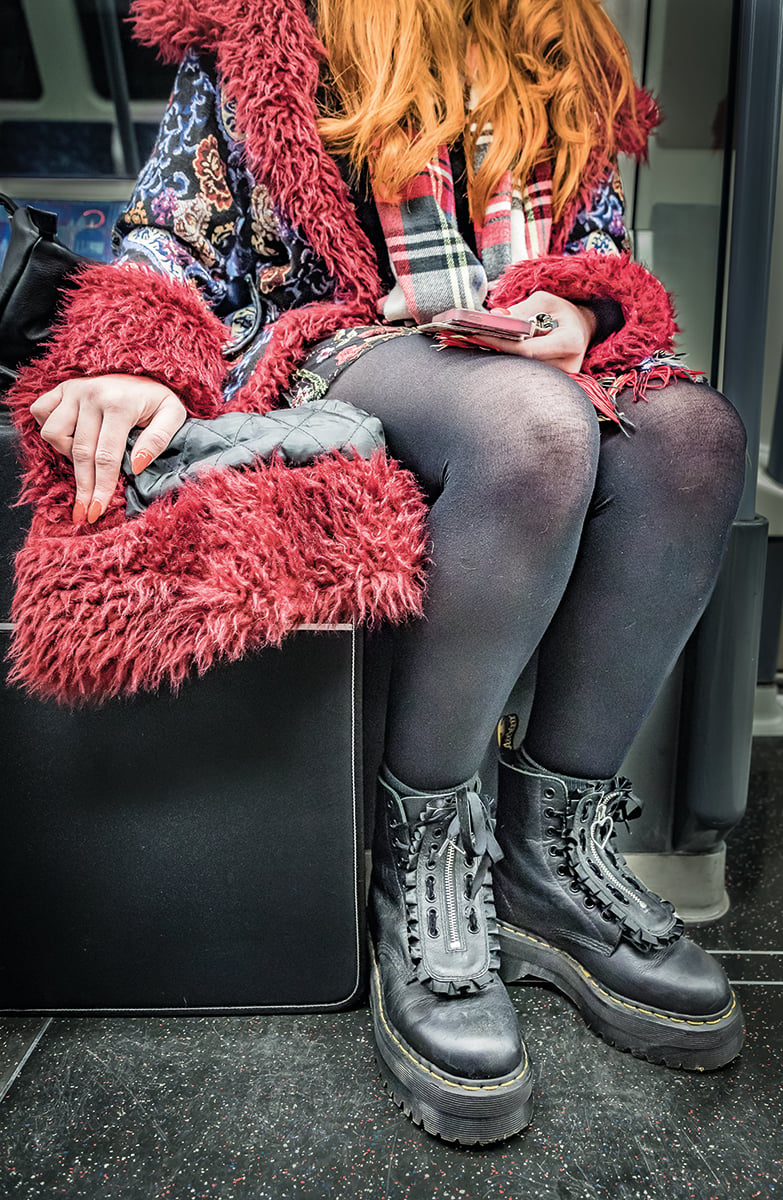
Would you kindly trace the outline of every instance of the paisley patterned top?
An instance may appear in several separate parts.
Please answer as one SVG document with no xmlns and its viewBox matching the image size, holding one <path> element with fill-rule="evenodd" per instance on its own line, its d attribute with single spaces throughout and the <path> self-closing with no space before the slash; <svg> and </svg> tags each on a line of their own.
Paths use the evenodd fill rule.
<svg viewBox="0 0 783 1200">
<path fill-rule="evenodd" d="M 630 251 L 630 238 L 624 221 L 625 204 L 622 183 L 619 171 L 615 166 L 594 194 L 589 208 L 582 208 L 578 213 L 564 248 L 565 254 L 574 254 L 586 251 L 595 251 L 605 254 L 613 254 Z"/>
</svg>

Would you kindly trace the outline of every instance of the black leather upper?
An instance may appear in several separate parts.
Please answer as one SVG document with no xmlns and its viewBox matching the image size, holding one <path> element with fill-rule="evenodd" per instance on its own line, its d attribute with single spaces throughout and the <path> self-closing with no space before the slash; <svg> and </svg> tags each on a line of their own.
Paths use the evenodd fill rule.
<svg viewBox="0 0 783 1200">
<path fill-rule="evenodd" d="M 535 935 L 572 956 L 601 983 L 621 996 L 664 1012 L 700 1016 L 721 1012 L 731 1001 L 731 992 L 724 971 L 712 957 L 681 935 L 682 927 L 669 906 L 647 890 L 630 872 L 621 855 L 609 849 L 615 861 L 622 865 L 622 878 L 633 880 L 633 890 L 647 902 L 651 927 L 664 935 L 657 942 L 651 937 L 645 950 L 636 943 L 632 932 L 604 900 L 589 871 L 579 872 L 568 850 L 569 838 L 578 838 L 579 831 L 574 828 L 582 797 L 570 797 L 561 778 L 540 773 L 518 763 L 500 763 L 497 832 L 504 856 L 494 872 L 497 915 L 501 921 Z M 647 915 L 636 906 L 634 923 Z"/>
<path fill-rule="evenodd" d="M 443 806 L 444 822 L 428 820 L 423 826 L 415 820 L 412 809 L 426 807 L 426 801 L 408 801 L 408 806 L 390 790 L 380 786 L 373 849 L 373 870 L 368 912 L 386 1010 L 390 1023 L 407 1044 L 426 1060 L 453 1075 L 473 1080 L 497 1079 L 519 1070 L 524 1055 L 515 1010 L 494 969 L 498 964 L 496 944 L 492 935 L 494 912 L 491 903 L 484 900 L 490 889 L 482 885 L 473 901 L 467 899 L 466 875 L 472 873 L 463 866 L 460 871 L 460 932 L 463 948 L 450 949 L 442 937 L 410 930 L 412 906 L 408 892 L 420 881 L 425 889 L 427 875 L 436 880 L 433 904 L 423 903 L 424 922 L 429 907 L 444 912 L 443 870 L 427 870 L 427 862 L 435 862 L 453 815 Z M 466 912 L 471 908 L 481 914 L 478 933 L 468 933 Z M 410 949 L 420 936 L 432 942 L 416 963 Z M 429 975 L 428 984 L 421 980 L 422 970 Z"/>
</svg>

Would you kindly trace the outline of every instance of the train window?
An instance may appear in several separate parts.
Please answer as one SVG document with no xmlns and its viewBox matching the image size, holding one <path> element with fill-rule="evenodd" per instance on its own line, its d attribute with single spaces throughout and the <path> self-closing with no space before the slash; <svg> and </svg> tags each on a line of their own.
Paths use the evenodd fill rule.
<svg viewBox="0 0 783 1200">
<path fill-rule="evenodd" d="M 0 0 L 0 100 L 38 100 L 42 94 L 42 87 L 30 37 L 20 0 Z"/>
<path fill-rule="evenodd" d="M 167 100 L 174 77 L 174 71 L 171 66 L 160 63 L 152 49 L 141 45 L 132 37 L 130 24 L 127 19 L 130 8 L 130 0 L 114 0 L 114 4 L 131 100 Z M 109 99 L 111 95 L 109 80 L 97 12 L 100 0 L 77 0 L 76 5 L 93 85 L 99 96 Z"/>
</svg>

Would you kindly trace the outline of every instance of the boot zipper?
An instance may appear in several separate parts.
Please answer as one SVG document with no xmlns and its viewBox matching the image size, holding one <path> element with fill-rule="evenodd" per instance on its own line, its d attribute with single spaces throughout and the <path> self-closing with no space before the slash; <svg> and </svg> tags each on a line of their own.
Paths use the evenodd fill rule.
<svg viewBox="0 0 783 1200">
<path fill-rule="evenodd" d="M 611 830 L 602 843 L 596 841 L 596 830 L 602 827 L 608 819 L 607 808 L 607 800 L 603 797 L 597 806 L 595 816 L 589 830 L 590 845 L 596 857 L 599 857 L 599 849 L 604 851 L 606 843 L 611 835 Z M 601 865 L 600 869 L 625 896 L 644 911 L 649 911 L 649 906 L 636 895 L 613 873 L 605 856 L 599 859 Z"/>
<path fill-rule="evenodd" d="M 463 950 L 464 946 L 460 933 L 458 915 L 456 873 L 455 863 L 457 848 L 453 841 L 449 841 L 445 851 L 444 874 L 444 886 L 446 913 L 448 930 L 448 949 L 453 950 Z"/>
</svg>

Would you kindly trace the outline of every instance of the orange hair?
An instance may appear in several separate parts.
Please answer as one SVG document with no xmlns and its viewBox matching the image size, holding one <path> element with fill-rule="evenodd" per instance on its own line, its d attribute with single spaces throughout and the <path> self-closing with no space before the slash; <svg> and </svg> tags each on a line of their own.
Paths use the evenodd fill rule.
<svg viewBox="0 0 783 1200">
<path fill-rule="evenodd" d="M 577 194 L 592 150 L 598 144 L 609 157 L 616 152 L 616 127 L 623 108 L 635 120 L 635 91 L 627 49 L 598 0 L 319 0 L 319 32 L 327 50 L 336 104 L 320 117 L 319 127 L 327 147 L 348 156 L 356 168 L 369 163 L 379 194 L 396 199 L 407 182 L 426 166 L 438 145 L 464 139 L 472 216 L 480 220 L 504 172 L 510 168 L 515 183 L 523 186 L 535 165 L 546 158 L 553 161 L 553 211 L 556 219 Z M 473 168 L 476 138 L 489 122 L 494 137 L 477 173 Z M 466 115 L 466 60 L 471 66 L 479 96 L 478 104 Z"/>
</svg>

